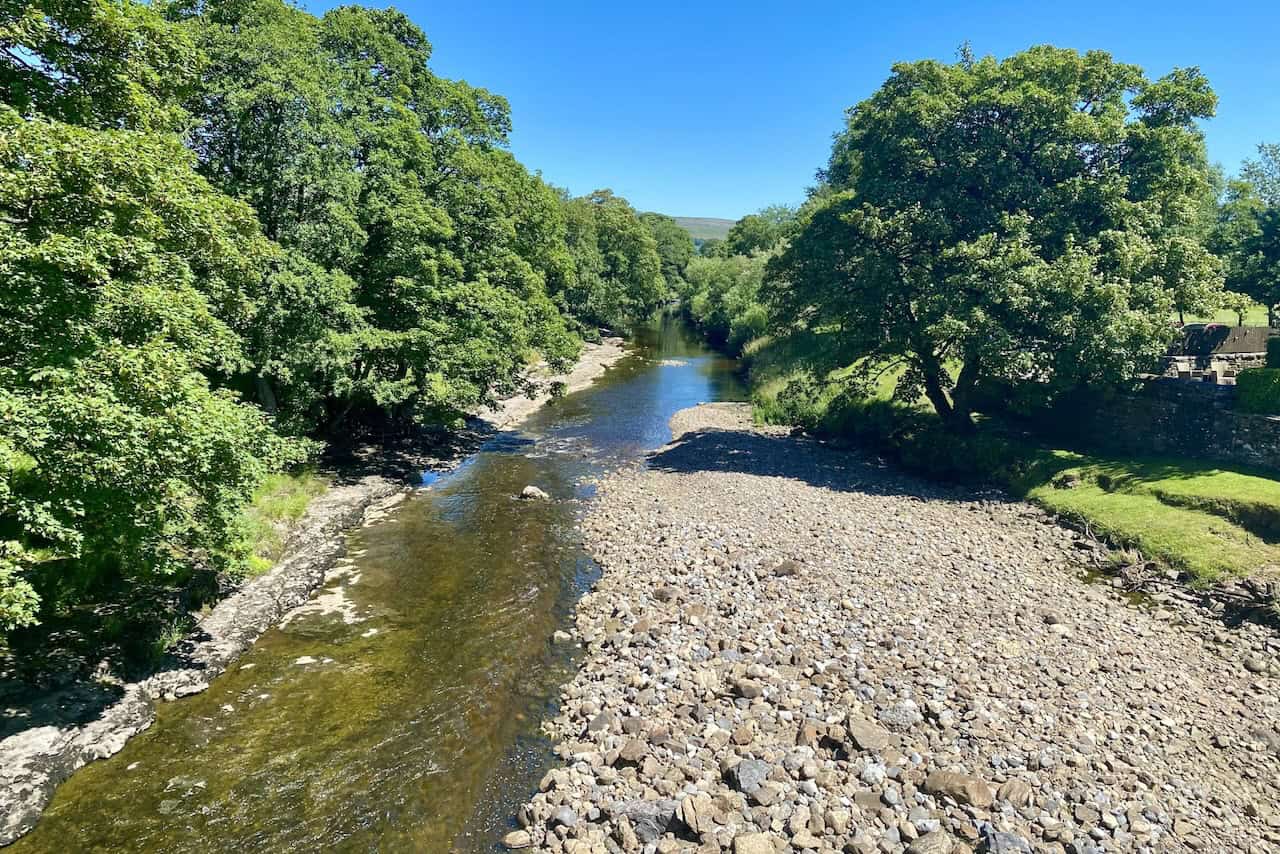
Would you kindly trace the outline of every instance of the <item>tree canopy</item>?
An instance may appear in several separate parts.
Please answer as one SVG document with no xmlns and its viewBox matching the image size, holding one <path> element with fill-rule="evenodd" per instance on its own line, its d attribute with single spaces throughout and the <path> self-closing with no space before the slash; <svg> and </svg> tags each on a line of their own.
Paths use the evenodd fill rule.
<svg viewBox="0 0 1280 854">
<path fill-rule="evenodd" d="M 629 319 L 648 315 L 662 303 L 667 295 L 658 243 L 650 229 L 626 200 L 603 188 L 580 198 L 564 199 L 564 210 L 567 226 L 567 242 L 575 273 L 557 296 L 564 310 L 572 316 L 591 324 L 613 326 Z"/>
<path fill-rule="evenodd" d="M 372 426 L 380 430 L 443 422 L 531 386 L 526 367 L 539 358 L 563 367 L 579 352 L 579 332 L 644 316 L 664 299 L 663 262 L 676 276 L 688 258 L 663 221 L 649 228 L 626 202 L 604 191 L 570 202 L 519 163 L 505 147 L 512 120 L 505 98 L 432 73 L 430 41 L 402 12 L 343 5 L 318 18 L 280 0 L 18 0 L 0 22 L 0 437 L 0 633 L 82 606 L 113 602 L 156 583 L 176 591 L 198 576 L 237 576 L 248 564 L 237 529 L 240 509 L 264 475 L 304 458 L 320 438 Z"/>
<path fill-rule="evenodd" d="M 656 242 L 664 281 L 669 291 L 676 291 L 683 281 L 686 269 L 695 253 L 695 248 L 692 236 L 671 217 L 657 213 L 649 212 L 641 215 L 641 219 L 649 229 Z"/>
<path fill-rule="evenodd" d="M 1259 145 L 1260 157 L 1245 164 L 1240 177 L 1228 183 L 1208 244 L 1223 260 L 1226 285 L 1230 291 L 1266 306 L 1273 324 L 1280 298 L 1280 145 Z"/>
<path fill-rule="evenodd" d="M 726 255 L 749 255 L 755 252 L 766 252 L 772 249 L 781 241 L 791 236 L 797 219 L 797 209 L 783 205 L 773 205 L 739 219 L 730 229 L 722 244 L 718 247 L 717 252 Z"/>
<path fill-rule="evenodd" d="M 835 141 L 821 192 L 784 252 L 770 266 L 769 298 L 780 323 L 834 331 L 834 364 L 900 362 L 906 367 L 898 392 L 910 399 L 923 392 L 952 428 L 968 429 L 979 382 L 1000 382 L 1024 397 L 1044 400 L 1069 387 L 1125 381 L 1156 359 L 1173 334 L 1169 318 L 1175 304 L 1190 310 L 1216 308 L 1222 280 L 1215 260 L 1192 233 L 1209 178 L 1203 142 L 1194 120 L 1212 115 L 1217 100 L 1198 69 L 1178 69 L 1156 81 L 1107 54 L 1038 47 L 1002 60 L 900 63 L 877 93 L 848 111 L 847 126 Z"/>
</svg>

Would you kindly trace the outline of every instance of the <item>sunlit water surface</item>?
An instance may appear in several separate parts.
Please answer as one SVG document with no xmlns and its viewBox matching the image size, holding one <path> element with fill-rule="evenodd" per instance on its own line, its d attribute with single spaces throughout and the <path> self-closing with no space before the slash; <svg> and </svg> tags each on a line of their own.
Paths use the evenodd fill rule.
<svg viewBox="0 0 1280 854">
<path fill-rule="evenodd" d="M 238 852 L 296 850 L 490 852 L 553 758 L 536 729 L 574 665 L 569 647 L 549 641 L 597 572 L 573 529 L 595 478 L 669 440 L 668 420 L 675 411 L 701 402 L 742 399 L 731 363 L 708 352 L 674 319 L 640 330 L 634 351 L 593 386 L 545 406 L 515 433 L 502 433 L 450 474 L 432 480 L 391 515 L 351 535 L 349 573 L 334 580 L 317 600 L 320 604 L 266 635 L 205 693 L 161 706 L 155 724 L 112 759 L 85 767 L 64 784 L 34 832 L 13 846 L 14 852 L 117 851 Z M 529 483 L 550 492 L 551 503 L 513 499 Z"/>
</svg>

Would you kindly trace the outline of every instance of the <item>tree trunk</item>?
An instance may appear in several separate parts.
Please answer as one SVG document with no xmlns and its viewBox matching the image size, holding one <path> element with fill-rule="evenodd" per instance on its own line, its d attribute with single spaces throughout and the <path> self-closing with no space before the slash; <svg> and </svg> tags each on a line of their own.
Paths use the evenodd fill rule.
<svg viewBox="0 0 1280 854">
<path fill-rule="evenodd" d="M 926 358 L 922 367 L 926 396 L 934 407 L 945 427 L 953 432 L 964 433 L 972 432 L 974 426 L 969 409 L 962 407 L 957 407 L 954 401 L 947 394 L 941 376 L 941 368 L 935 359 Z"/>
<path fill-rule="evenodd" d="M 958 376 L 952 393 L 953 409 L 963 413 L 967 423 L 971 426 L 972 422 L 969 416 L 975 409 L 974 393 L 980 373 L 980 361 L 976 355 L 966 355 L 962 368 Z"/>
<path fill-rule="evenodd" d="M 260 374 L 255 376 L 254 381 L 257 396 L 260 404 L 268 414 L 275 415 L 278 410 L 278 401 L 269 380 Z"/>
</svg>

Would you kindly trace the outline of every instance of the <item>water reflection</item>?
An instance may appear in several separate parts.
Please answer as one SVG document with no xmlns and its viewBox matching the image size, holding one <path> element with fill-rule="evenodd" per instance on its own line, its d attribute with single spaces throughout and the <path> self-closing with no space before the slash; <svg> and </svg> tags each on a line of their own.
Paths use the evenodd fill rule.
<svg viewBox="0 0 1280 854">
<path fill-rule="evenodd" d="M 550 643 L 551 632 L 567 623 L 572 603 L 596 572 L 573 532 L 577 514 L 597 475 L 668 441 L 667 421 L 676 410 L 705 401 L 741 398 L 731 363 L 705 352 L 678 322 L 664 319 L 638 334 L 636 351 L 589 390 L 555 401 L 531 417 L 518 436 L 504 433 L 449 476 L 423 479 L 425 489 L 387 518 L 353 535 L 350 561 L 311 607 L 284 627 L 268 632 L 252 651 L 202 695 L 162 706 L 156 724 L 112 759 L 86 767 L 63 786 L 35 832 L 15 845 L 15 850 L 179 851 L 306 850 L 332 846 L 347 850 L 487 851 L 550 760 L 535 727 L 573 666 L 566 649 Z M 531 483 L 557 500 L 523 502 L 514 497 Z"/>
</svg>

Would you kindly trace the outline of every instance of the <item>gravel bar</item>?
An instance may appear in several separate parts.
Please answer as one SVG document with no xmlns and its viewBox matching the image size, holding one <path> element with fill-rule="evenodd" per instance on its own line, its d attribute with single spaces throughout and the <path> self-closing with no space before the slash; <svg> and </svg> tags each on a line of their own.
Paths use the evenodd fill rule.
<svg viewBox="0 0 1280 854">
<path fill-rule="evenodd" d="M 580 671 L 562 691 L 560 713 L 545 725 L 560 758 L 503 842 L 509 848 L 588 854 L 612 852 L 961 854 L 965 852 L 1280 851 L 1280 682 L 1273 632 L 1250 622 L 1230 628 L 1207 610 L 1177 601 L 1139 604 L 1098 580 L 1099 547 L 1030 506 L 1001 496 L 917 481 L 864 456 L 773 428 L 754 428 L 744 404 L 713 404 L 682 411 L 671 420 L 676 441 L 652 455 L 647 467 L 618 472 L 604 483 L 582 527 L 587 545 L 604 570 L 597 587 L 580 601 L 573 640 L 585 648 Z"/>
</svg>

